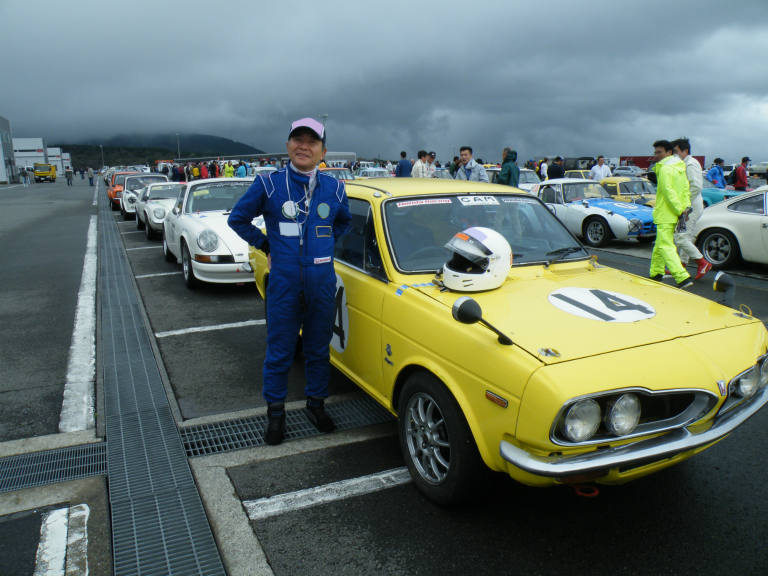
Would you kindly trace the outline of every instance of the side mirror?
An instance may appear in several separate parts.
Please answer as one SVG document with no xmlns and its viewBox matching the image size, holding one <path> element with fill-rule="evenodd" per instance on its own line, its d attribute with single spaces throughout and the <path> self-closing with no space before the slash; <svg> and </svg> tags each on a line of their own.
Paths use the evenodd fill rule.
<svg viewBox="0 0 768 576">
<path fill-rule="evenodd" d="M 475 300 L 467 296 L 458 298 L 452 307 L 452 314 L 454 319 L 465 324 L 473 324 L 479 322 L 495 333 L 498 337 L 499 343 L 505 345 L 512 345 L 513 341 L 499 330 L 482 318 L 482 311 L 480 306 Z"/>
</svg>

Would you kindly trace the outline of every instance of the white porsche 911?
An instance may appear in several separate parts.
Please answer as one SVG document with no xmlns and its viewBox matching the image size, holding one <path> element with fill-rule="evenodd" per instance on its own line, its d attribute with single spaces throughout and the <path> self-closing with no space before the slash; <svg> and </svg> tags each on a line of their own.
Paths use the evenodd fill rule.
<svg viewBox="0 0 768 576">
<path fill-rule="evenodd" d="M 184 280 L 188 288 L 194 288 L 199 282 L 222 283 L 254 282 L 254 277 L 248 258 L 248 245 L 226 223 L 232 208 L 252 183 L 252 178 L 218 178 L 193 181 L 186 184 L 164 221 L 163 253 L 168 261 L 181 261 Z M 262 226 L 262 218 L 256 218 L 253 225 Z"/>
<path fill-rule="evenodd" d="M 167 215 L 173 208 L 176 203 L 180 193 L 185 189 L 185 184 L 176 182 L 158 182 L 150 185 L 139 191 L 138 199 L 136 203 L 136 223 L 139 230 L 144 229 L 148 240 L 157 235 L 161 235 L 163 231 L 163 223 Z"/>
<path fill-rule="evenodd" d="M 153 174 L 141 173 L 139 174 L 126 176 L 125 180 L 124 189 L 120 197 L 120 210 L 124 219 L 134 219 L 136 212 L 136 205 L 138 201 L 138 197 L 141 190 L 151 183 L 168 181 L 168 176 L 161 174 Z"/>
</svg>

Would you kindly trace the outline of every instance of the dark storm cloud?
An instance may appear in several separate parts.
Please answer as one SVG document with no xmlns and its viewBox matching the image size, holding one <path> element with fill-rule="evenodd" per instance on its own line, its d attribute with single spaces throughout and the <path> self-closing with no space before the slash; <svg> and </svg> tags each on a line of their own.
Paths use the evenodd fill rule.
<svg viewBox="0 0 768 576">
<path fill-rule="evenodd" d="M 648 154 L 650 142 L 659 137 L 690 136 L 696 152 L 710 155 L 768 157 L 761 135 L 768 126 L 768 83 L 762 61 L 768 51 L 768 4 L 761 0 L 720 4 L 701 2 L 549 2 L 543 5 L 526 2 L 444 3 L 416 8 L 410 3 L 287 2 L 274 7 L 252 2 L 102 3 L 73 0 L 65 5 L 53 2 L 0 2 L 0 46 L 6 58 L 0 113 L 11 120 L 15 136 L 43 135 L 50 140 L 72 141 L 131 132 L 200 132 L 235 138 L 268 150 L 282 150 L 290 121 L 298 116 L 328 114 L 329 148 L 395 158 L 400 150 L 435 149 L 443 159 L 454 154 L 460 145 L 470 143 L 485 159 L 497 159 L 503 146 L 512 145 L 524 154 Z M 51 18 L 35 18 L 40 12 L 56 14 Z"/>
</svg>

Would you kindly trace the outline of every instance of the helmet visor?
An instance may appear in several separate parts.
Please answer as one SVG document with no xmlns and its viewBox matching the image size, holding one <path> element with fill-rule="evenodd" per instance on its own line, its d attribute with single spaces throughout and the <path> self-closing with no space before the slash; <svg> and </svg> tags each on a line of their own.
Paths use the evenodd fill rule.
<svg viewBox="0 0 768 576">
<path fill-rule="evenodd" d="M 492 253 L 482 242 L 470 235 L 464 232 L 459 232 L 453 236 L 449 242 L 444 246 L 455 254 L 458 254 L 470 262 L 483 268 L 487 267 L 488 258 Z"/>
</svg>

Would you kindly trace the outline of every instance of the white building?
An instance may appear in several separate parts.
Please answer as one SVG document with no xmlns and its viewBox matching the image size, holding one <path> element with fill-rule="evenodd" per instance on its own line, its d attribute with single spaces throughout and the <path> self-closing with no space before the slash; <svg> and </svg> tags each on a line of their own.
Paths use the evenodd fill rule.
<svg viewBox="0 0 768 576">
<path fill-rule="evenodd" d="M 72 165 L 71 157 L 70 153 L 64 152 L 62 152 L 61 156 L 63 165 L 66 170 L 67 167 L 71 167 L 74 169 Z"/>
<path fill-rule="evenodd" d="M 48 163 L 56 166 L 57 174 L 64 174 L 64 166 L 63 162 L 62 151 L 60 147 L 48 147 L 47 150 Z"/>
<path fill-rule="evenodd" d="M 0 116 L 0 184 L 6 184 L 16 180 L 16 166 L 13 148 L 12 137 L 10 127 L 10 122 L 5 118 Z"/>
<path fill-rule="evenodd" d="M 43 138 L 13 138 L 13 152 L 15 159 L 15 163 L 18 168 L 33 167 L 34 163 L 48 163 L 47 147 Z"/>
</svg>

